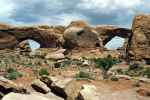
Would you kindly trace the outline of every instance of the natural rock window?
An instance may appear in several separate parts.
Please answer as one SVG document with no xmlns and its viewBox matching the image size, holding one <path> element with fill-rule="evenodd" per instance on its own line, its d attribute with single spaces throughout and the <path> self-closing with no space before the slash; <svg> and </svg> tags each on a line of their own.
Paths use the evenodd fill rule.
<svg viewBox="0 0 150 100">
<path fill-rule="evenodd" d="M 40 44 L 37 42 L 31 39 L 28 40 L 30 48 L 33 50 L 40 48 Z"/>
<path fill-rule="evenodd" d="M 115 37 L 111 39 L 107 44 L 106 42 L 105 48 L 109 49 L 110 50 L 115 50 L 121 47 L 123 47 L 125 40 L 126 39 L 116 36 Z"/>
</svg>

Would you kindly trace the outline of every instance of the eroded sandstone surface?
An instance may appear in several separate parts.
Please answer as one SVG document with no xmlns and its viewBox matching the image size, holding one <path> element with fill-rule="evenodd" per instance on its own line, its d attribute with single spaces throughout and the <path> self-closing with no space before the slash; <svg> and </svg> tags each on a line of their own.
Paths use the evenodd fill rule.
<svg viewBox="0 0 150 100">
<path fill-rule="evenodd" d="M 133 32 L 132 36 L 129 42 L 130 48 L 129 52 L 129 56 L 133 57 L 131 58 L 137 60 L 145 59 L 149 59 L 150 57 L 150 51 L 149 53 L 150 49 L 150 15 L 139 15 L 137 16 L 136 16 L 133 22 L 132 28 L 132 32 Z"/>
</svg>

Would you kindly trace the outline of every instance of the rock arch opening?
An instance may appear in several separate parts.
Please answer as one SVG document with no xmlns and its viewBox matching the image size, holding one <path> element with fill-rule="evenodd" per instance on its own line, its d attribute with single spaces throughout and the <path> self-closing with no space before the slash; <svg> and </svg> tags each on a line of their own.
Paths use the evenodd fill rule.
<svg viewBox="0 0 150 100">
<path fill-rule="evenodd" d="M 105 44 L 105 48 L 107 48 L 109 50 L 115 50 L 120 48 L 124 46 L 125 40 L 124 38 L 118 36 L 114 36 L 116 37 L 113 37 L 110 41 Z"/>
<path fill-rule="evenodd" d="M 42 45 L 38 42 L 34 40 L 30 39 L 28 39 L 29 47 L 30 45 L 31 50 L 35 50 L 40 48 L 41 46 Z"/>
<path fill-rule="evenodd" d="M 23 50 L 28 50 L 26 51 L 30 50 L 28 51 L 32 50 L 32 51 L 40 48 L 41 46 L 42 45 L 38 42 L 32 39 L 27 39 L 20 41 L 18 45 L 19 48 Z"/>
</svg>

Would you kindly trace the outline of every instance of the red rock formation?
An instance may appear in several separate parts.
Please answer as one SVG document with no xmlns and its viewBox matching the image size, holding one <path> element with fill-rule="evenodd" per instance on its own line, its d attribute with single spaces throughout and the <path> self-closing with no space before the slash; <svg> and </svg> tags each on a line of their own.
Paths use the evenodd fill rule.
<svg viewBox="0 0 150 100">
<path fill-rule="evenodd" d="M 102 44 L 102 42 L 96 31 L 89 27 L 79 28 L 81 27 L 76 27 L 72 26 L 72 27 L 67 28 L 64 33 L 64 38 L 65 42 L 64 44 L 66 48 L 71 48 L 69 49 L 78 47 L 81 48 L 79 47 L 84 48 L 90 48 L 99 47 L 103 47 Z"/>
<path fill-rule="evenodd" d="M 73 21 L 69 24 L 67 28 L 72 27 L 79 27 L 80 28 L 89 27 L 89 24 L 87 22 L 80 20 L 76 21 Z"/>
<path fill-rule="evenodd" d="M 1 33 L 0 31 L 0 49 L 7 48 L 12 48 L 16 47 L 16 46 L 18 42 L 15 36 L 13 36 L 7 33 Z"/>
<path fill-rule="evenodd" d="M 130 58 L 135 60 L 150 59 L 150 15 L 140 15 L 136 16 L 133 22 L 132 28 L 133 34 L 129 42 L 129 46 L 128 51 Z"/>
<path fill-rule="evenodd" d="M 37 41 L 39 44 L 40 42 L 41 47 L 46 48 L 51 48 L 55 47 L 53 48 L 57 47 L 60 42 L 60 38 L 63 36 L 60 34 L 55 33 L 54 29 L 45 29 L 34 27 L 20 27 L 18 28 L 12 28 L 0 30 L 0 38 L 1 36 L 0 47 L 3 48 L 7 48 L 12 47 L 18 43 L 16 42 L 20 42 L 27 39 L 31 39 Z"/>
<path fill-rule="evenodd" d="M 99 33 L 99 37 L 100 36 L 102 40 L 104 45 L 108 43 L 106 42 L 109 42 L 113 37 L 118 36 L 126 39 L 127 42 L 129 37 L 130 37 L 131 33 L 132 33 L 130 29 L 126 28 L 122 28 L 110 25 L 99 25 L 95 27 L 95 30 Z"/>
<path fill-rule="evenodd" d="M 44 48 L 56 48 L 56 47 L 64 45 L 66 47 L 83 47 L 85 48 L 101 47 L 111 40 L 113 37 L 118 36 L 125 38 L 126 38 L 126 42 L 131 34 L 131 30 L 129 29 L 116 27 L 107 25 L 108 26 L 96 26 L 96 28 L 90 27 L 88 23 L 83 21 L 73 21 L 66 28 L 62 26 L 55 26 L 57 27 L 52 26 L 42 25 L 43 26 L 25 27 L 4 27 L 0 28 L 0 40 L 1 38 L 0 44 L 0 48 L 8 48 L 15 47 L 21 42 L 28 39 L 31 39 L 39 43 L 40 43 L 41 47 Z"/>
</svg>

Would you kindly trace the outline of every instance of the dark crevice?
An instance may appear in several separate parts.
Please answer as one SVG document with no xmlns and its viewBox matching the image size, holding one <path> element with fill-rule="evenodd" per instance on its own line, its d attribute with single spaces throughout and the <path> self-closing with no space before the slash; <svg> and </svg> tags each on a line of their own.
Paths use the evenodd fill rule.
<svg viewBox="0 0 150 100">
<path fill-rule="evenodd" d="M 98 43 L 95 44 L 96 47 L 100 47 L 100 44 Z"/>
<path fill-rule="evenodd" d="M 150 65 L 150 59 L 148 58 L 144 58 L 145 63 L 148 65 Z"/>
<path fill-rule="evenodd" d="M 0 92 L 4 94 L 7 94 L 14 91 L 14 89 L 12 88 L 7 88 L 7 89 L 2 86 L 0 86 Z"/>
<path fill-rule="evenodd" d="M 46 92 L 41 88 L 35 85 L 32 85 L 32 88 L 38 92 L 45 94 L 48 93 Z"/>
<path fill-rule="evenodd" d="M 4 97 L 3 96 L 8 94 L 9 93 L 13 92 L 18 93 L 29 94 L 29 93 L 26 89 L 22 89 L 18 90 L 12 87 L 8 88 L 6 88 L 0 85 L 0 98 Z"/>
<path fill-rule="evenodd" d="M 67 95 L 64 90 L 64 89 L 54 86 L 51 87 L 51 92 L 55 94 L 57 96 L 64 98 L 66 100 L 67 99 Z"/>
<path fill-rule="evenodd" d="M 78 37 L 79 36 L 83 34 L 84 32 L 84 30 L 80 30 L 82 31 L 77 32 Z"/>
</svg>

